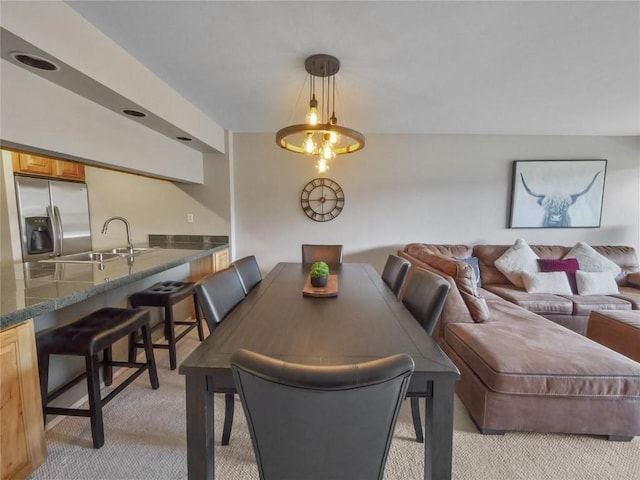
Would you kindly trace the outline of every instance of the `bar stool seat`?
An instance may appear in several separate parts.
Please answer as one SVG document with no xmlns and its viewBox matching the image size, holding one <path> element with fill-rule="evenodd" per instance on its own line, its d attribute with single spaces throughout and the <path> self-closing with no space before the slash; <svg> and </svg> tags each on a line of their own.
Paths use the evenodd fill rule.
<svg viewBox="0 0 640 480">
<path fill-rule="evenodd" d="M 92 313 L 72 323 L 39 333 L 36 337 L 41 394 L 44 414 L 54 414 L 91 417 L 92 442 L 95 449 L 104 446 L 104 432 L 102 408 L 112 399 L 146 370 L 148 370 L 152 389 L 159 389 L 159 384 L 150 333 L 148 312 L 139 310 L 106 307 Z M 49 359 L 52 354 L 63 355 L 85 356 L 86 371 L 48 394 L 48 381 Z M 120 339 L 136 333 L 139 329 L 142 333 L 142 337 L 146 355 L 146 363 L 112 361 L 112 345 Z M 84 409 L 51 407 L 47 404 L 52 401 L 84 378 L 87 378 L 89 409 Z M 99 370 L 103 365 L 103 377 L 105 385 L 111 385 L 113 376 L 112 371 L 113 366 L 136 368 L 134 372 L 101 400 Z M 99 362 L 98 355 L 103 352 L 103 360 Z"/>
<path fill-rule="evenodd" d="M 169 350 L 170 364 L 170 369 L 174 370 L 177 366 L 176 353 L 176 343 L 193 329 L 197 327 L 200 341 L 204 340 L 204 335 L 200 312 L 194 288 L 195 284 L 191 282 L 171 281 L 163 281 L 130 296 L 129 303 L 132 308 L 147 307 L 164 307 L 164 323 L 160 323 L 152 327 L 151 332 L 164 325 L 164 334 L 167 344 L 153 344 L 153 348 Z M 193 297 L 196 319 L 195 321 L 174 321 L 173 306 L 189 296 Z M 129 342 L 129 361 L 134 361 L 137 353 L 137 348 L 143 345 L 132 335 Z M 175 325 L 184 325 L 188 326 L 176 338 L 175 334 Z"/>
</svg>

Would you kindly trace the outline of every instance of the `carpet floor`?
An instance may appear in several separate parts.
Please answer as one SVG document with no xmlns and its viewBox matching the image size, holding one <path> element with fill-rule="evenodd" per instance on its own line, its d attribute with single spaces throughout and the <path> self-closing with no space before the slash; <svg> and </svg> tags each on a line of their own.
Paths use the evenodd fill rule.
<svg viewBox="0 0 640 480">
<path fill-rule="evenodd" d="M 154 391 L 149 387 L 148 376 L 142 375 L 104 408 L 105 444 L 99 451 L 92 448 L 89 418 L 67 417 L 46 432 L 48 459 L 29 478 L 33 480 L 114 479 L 186 479 L 185 400 L 183 376 L 168 369 L 168 352 L 156 350 L 161 389 Z M 640 480 L 640 437 L 628 442 L 610 442 L 594 436 L 510 432 L 503 436 L 483 436 L 478 432 L 461 402 L 456 397 L 454 419 L 453 478 L 457 480 L 517 480 Z M 220 447 L 224 408 L 224 397 L 216 394 L 216 444 L 215 448 L 216 478 L 226 480 L 242 480 L 259 479 L 242 407 L 237 396 L 234 422 L 230 446 Z M 405 401 L 399 417 L 385 472 L 385 480 L 422 479 L 424 460 L 423 446 L 414 440 L 409 402 Z M 179 364 L 199 343 L 194 331 L 177 344 Z"/>
</svg>

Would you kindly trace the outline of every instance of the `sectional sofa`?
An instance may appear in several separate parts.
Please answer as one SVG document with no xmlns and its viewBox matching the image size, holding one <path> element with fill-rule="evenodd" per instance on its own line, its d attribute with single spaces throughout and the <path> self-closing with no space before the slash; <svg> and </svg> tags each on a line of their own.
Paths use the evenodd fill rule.
<svg viewBox="0 0 640 480">
<path fill-rule="evenodd" d="M 514 285 L 495 268 L 495 262 L 510 246 L 410 244 L 397 253 L 416 266 L 435 272 L 446 278 L 452 286 L 433 337 L 462 373 L 455 390 L 482 434 L 493 434 L 513 430 L 603 435 L 612 440 L 629 440 L 640 433 L 640 364 L 581 335 L 585 329 L 589 311 L 602 308 L 638 309 L 640 289 L 634 288 L 638 266 L 634 250 L 629 247 L 595 247 L 598 251 L 621 263 L 618 278 L 620 294 L 588 299 L 574 295 L 564 296 L 529 293 Z M 551 246 L 532 246 L 533 251 L 559 258 L 571 247 Z M 478 286 L 471 260 L 477 257 L 482 286 Z"/>
</svg>

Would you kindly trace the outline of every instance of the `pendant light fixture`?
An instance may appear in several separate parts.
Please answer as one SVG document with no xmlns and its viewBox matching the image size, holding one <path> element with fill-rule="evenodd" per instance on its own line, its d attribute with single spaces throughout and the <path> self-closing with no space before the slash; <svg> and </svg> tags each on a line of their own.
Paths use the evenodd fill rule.
<svg viewBox="0 0 640 480">
<path fill-rule="evenodd" d="M 335 57 L 324 54 L 317 54 L 306 58 L 305 67 L 310 76 L 309 110 L 305 117 L 305 123 L 287 126 L 279 130 L 276 134 L 276 142 L 280 147 L 293 152 L 303 154 L 317 158 L 316 166 L 319 173 L 324 173 L 328 170 L 330 162 L 338 155 L 355 152 L 363 148 L 365 144 L 365 137 L 358 131 L 339 125 L 335 112 L 335 94 L 336 90 L 335 77 L 340 68 L 340 61 Z M 320 80 L 320 88 L 316 92 L 316 77 Z M 320 96 L 320 103 L 316 97 L 316 93 Z"/>
</svg>

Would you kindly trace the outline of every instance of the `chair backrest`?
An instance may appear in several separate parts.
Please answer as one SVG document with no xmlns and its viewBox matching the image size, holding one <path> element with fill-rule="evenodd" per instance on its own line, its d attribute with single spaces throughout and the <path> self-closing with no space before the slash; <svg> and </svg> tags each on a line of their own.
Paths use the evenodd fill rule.
<svg viewBox="0 0 640 480">
<path fill-rule="evenodd" d="M 392 254 L 390 254 L 385 265 L 382 275 L 382 279 L 390 288 L 397 297 L 399 297 L 407 277 L 411 264 L 408 260 L 402 258 Z"/>
<path fill-rule="evenodd" d="M 342 245 L 328 245 L 306 244 L 302 244 L 302 264 L 311 264 L 319 261 L 323 261 L 330 265 L 341 265 L 343 262 Z"/>
<path fill-rule="evenodd" d="M 241 399 L 248 423 L 261 480 L 303 479 L 308 480 L 352 480 L 357 478 L 382 479 L 387 456 L 397 418 L 414 366 L 412 358 L 405 353 L 359 364 L 328 366 L 314 366 L 289 363 L 246 350 L 237 350 L 231 357 L 231 365 L 236 386 Z"/>
<path fill-rule="evenodd" d="M 405 306 L 428 333 L 430 335 L 432 334 L 438 319 L 442 311 L 450 286 L 449 282 L 442 277 L 434 273 L 418 267 L 413 269 L 411 277 L 408 282 L 402 301 Z"/>
<path fill-rule="evenodd" d="M 201 279 L 196 283 L 195 288 L 198 303 L 201 309 L 204 314 L 211 331 L 226 317 L 231 310 L 245 298 L 245 292 L 237 270 L 234 265 L 229 268 L 213 273 Z"/>
<path fill-rule="evenodd" d="M 232 265 L 236 267 L 246 295 L 263 279 L 255 256 L 251 255 L 251 256 L 244 257 L 233 262 Z"/>
</svg>

